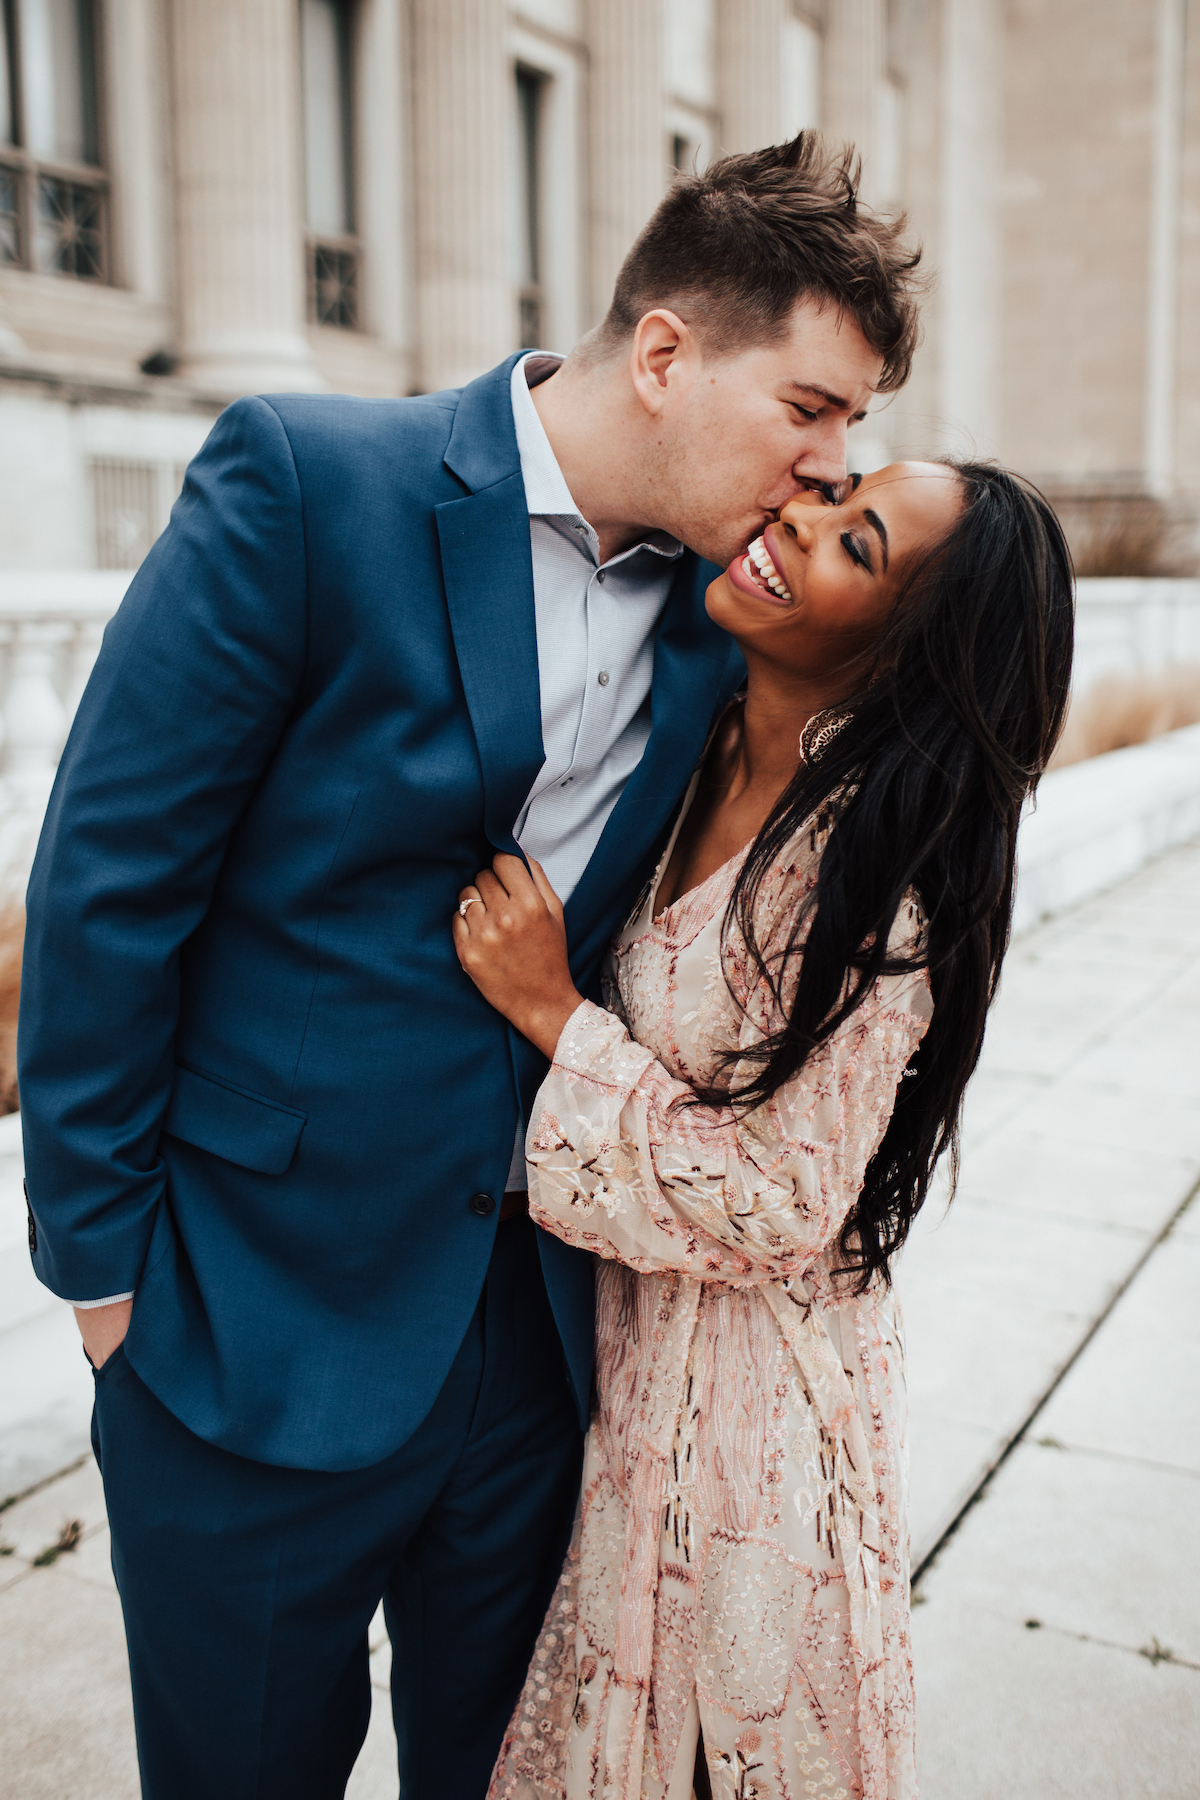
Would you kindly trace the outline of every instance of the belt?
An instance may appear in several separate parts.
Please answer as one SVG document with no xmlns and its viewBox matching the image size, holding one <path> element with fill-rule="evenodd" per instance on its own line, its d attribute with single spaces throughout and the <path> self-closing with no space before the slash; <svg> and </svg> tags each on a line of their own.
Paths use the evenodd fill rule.
<svg viewBox="0 0 1200 1800">
<path fill-rule="evenodd" d="M 528 1213 L 528 1194 L 526 1190 L 510 1190 L 505 1193 L 502 1200 L 500 1211 L 500 1223 L 506 1222 L 511 1219 Z"/>
</svg>

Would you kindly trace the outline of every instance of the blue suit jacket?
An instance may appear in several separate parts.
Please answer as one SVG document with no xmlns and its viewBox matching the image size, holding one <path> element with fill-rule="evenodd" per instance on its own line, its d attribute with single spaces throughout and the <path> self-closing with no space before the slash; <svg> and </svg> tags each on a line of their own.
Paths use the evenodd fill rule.
<svg viewBox="0 0 1200 1800">
<path fill-rule="evenodd" d="M 515 849 L 511 827 L 543 760 L 529 526 L 508 391 L 512 360 L 460 391 L 407 401 L 275 396 L 229 407 L 190 469 L 182 498 L 109 628 L 60 765 L 29 889 L 19 1068 L 35 1268 L 54 1292 L 78 1300 L 137 1290 L 126 1354 L 141 1378 L 194 1433 L 262 1462 L 332 1470 L 370 1465 L 403 1444 L 432 1405 L 480 1294 L 498 1218 L 471 1210 L 472 1195 L 502 1193 L 520 1108 L 527 1113 L 546 1064 L 480 997 L 457 965 L 449 926 L 458 890 L 499 849 Z M 577 983 L 588 991 L 606 945 L 651 865 L 715 712 L 737 683 L 741 660 L 702 608 L 712 569 L 690 554 L 681 560 L 655 644 L 652 735 L 565 914 Z M 588 1406 L 593 1332 L 591 1259 L 539 1233 L 543 1267 L 582 1419 Z"/>
</svg>

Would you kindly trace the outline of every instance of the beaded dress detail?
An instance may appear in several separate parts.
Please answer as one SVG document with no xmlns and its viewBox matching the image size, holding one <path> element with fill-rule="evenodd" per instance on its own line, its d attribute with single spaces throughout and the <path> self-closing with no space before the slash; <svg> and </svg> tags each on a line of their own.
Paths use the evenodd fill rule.
<svg viewBox="0 0 1200 1800">
<path fill-rule="evenodd" d="M 745 851 L 654 918 L 671 839 L 646 900 L 612 948 L 604 1008 L 584 1002 L 564 1029 L 527 1133 L 531 1214 L 546 1231 L 597 1254 L 597 1392 L 574 1540 L 492 1779 L 491 1800 L 689 1800 L 700 1725 L 715 1800 L 916 1800 L 909 1617 L 902 1340 L 895 1301 L 880 1281 L 856 1296 L 833 1274 L 837 1236 L 892 1112 L 898 1083 L 932 1016 L 925 972 L 882 977 L 865 1004 L 770 1102 L 749 1112 L 685 1102 L 714 1081 L 722 1052 L 753 1043 L 776 1022 L 778 1007 L 732 924 L 721 956 L 724 917 Z M 754 932 L 772 960 L 815 881 L 825 835 L 808 825 L 787 845 L 759 889 Z M 914 901 L 902 908 L 890 940 L 897 952 L 918 946 L 923 925 Z"/>
</svg>

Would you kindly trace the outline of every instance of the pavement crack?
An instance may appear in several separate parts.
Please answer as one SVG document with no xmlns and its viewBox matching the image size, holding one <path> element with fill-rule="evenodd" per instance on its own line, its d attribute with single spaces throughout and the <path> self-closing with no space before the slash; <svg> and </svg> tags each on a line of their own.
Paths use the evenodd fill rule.
<svg viewBox="0 0 1200 1800">
<path fill-rule="evenodd" d="M 1051 1624 L 1036 1618 L 1030 1618 L 1023 1621 L 1025 1629 L 1045 1631 L 1052 1635 L 1095 1646 L 1114 1649 L 1128 1655 L 1141 1657 L 1155 1667 L 1165 1664 L 1200 1673 L 1200 1664 L 1179 1655 L 1171 1648 L 1160 1643 L 1156 1636 L 1152 1636 L 1148 1645 L 1136 1646 Z"/>
<path fill-rule="evenodd" d="M 1056 1438 L 1047 1436 L 1029 1440 L 1036 1447 L 1058 1450 L 1074 1455 L 1089 1457 L 1143 1468 L 1157 1472 L 1200 1481 L 1200 1469 L 1144 1457 L 1138 1454 L 1072 1442 L 1064 1442 Z"/>
<path fill-rule="evenodd" d="M 61 1479 L 77 1470 L 91 1459 L 91 1451 L 86 1451 L 68 1465 L 37 1481 L 17 1493 L 11 1494 L 0 1500 L 0 1514 L 49 1487 Z"/>
</svg>

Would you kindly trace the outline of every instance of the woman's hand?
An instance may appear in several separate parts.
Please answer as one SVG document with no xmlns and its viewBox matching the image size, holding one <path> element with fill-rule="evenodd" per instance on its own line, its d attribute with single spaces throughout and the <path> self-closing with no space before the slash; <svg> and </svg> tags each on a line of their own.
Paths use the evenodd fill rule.
<svg viewBox="0 0 1200 1800">
<path fill-rule="evenodd" d="M 486 1000 L 551 1060 L 563 1028 L 582 1001 L 570 975 L 562 905 L 539 864 L 531 859 L 529 870 L 517 856 L 501 854 L 459 895 L 460 909 L 453 922 L 454 941 L 460 963 Z"/>
</svg>

